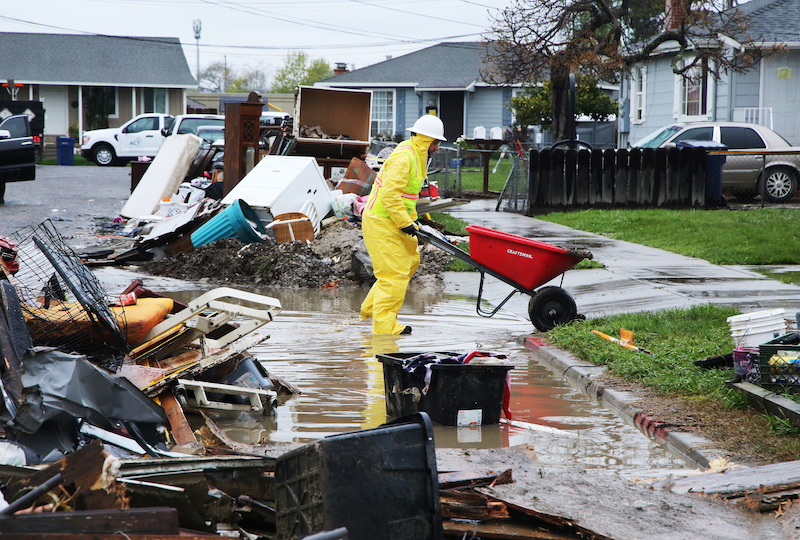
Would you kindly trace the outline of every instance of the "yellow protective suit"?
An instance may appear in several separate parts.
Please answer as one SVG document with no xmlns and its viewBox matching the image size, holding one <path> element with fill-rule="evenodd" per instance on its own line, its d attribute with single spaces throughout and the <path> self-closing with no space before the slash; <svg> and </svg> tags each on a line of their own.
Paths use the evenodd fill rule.
<svg viewBox="0 0 800 540">
<path fill-rule="evenodd" d="M 370 195 L 362 216 L 362 230 L 365 243 L 371 258 L 376 279 L 361 307 L 361 320 L 373 317 L 373 334 L 400 334 L 406 327 L 397 323 L 397 314 L 404 301 L 408 284 L 418 268 L 420 262 L 419 245 L 416 237 L 399 230 L 412 224 L 418 218 L 415 207 L 421 184 L 427 173 L 428 148 L 435 139 L 422 135 L 414 135 L 410 139 L 399 144 L 397 149 L 386 160 Z M 373 200 L 379 201 L 377 213 L 374 209 Z M 415 160 L 412 156 L 406 147 L 412 147 Z"/>
</svg>

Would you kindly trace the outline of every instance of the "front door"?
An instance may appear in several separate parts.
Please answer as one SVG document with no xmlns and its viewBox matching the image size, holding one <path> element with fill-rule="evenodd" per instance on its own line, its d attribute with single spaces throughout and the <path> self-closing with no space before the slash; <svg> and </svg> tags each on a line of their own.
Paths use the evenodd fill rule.
<svg viewBox="0 0 800 540">
<path fill-rule="evenodd" d="M 69 127 L 68 116 L 69 112 L 68 91 L 67 86 L 39 86 L 39 98 L 42 102 L 45 113 L 45 121 L 44 132 L 46 135 L 59 136 L 69 136 Z"/>
<path fill-rule="evenodd" d="M 448 142 L 455 142 L 457 138 L 464 134 L 464 92 L 460 91 L 453 91 L 451 92 L 440 92 L 440 98 L 439 102 L 440 108 L 440 117 L 444 124 L 445 128 L 445 136 Z"/>
</svg>

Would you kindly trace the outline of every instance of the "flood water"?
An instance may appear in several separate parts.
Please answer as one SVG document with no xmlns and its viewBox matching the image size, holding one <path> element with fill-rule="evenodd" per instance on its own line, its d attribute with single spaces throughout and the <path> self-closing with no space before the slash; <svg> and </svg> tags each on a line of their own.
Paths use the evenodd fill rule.
<svg viewBox="0 0 800 540">
<path fill-rule="evenodd" d="M 637 477 L 660 476 L 692 468 L 624 421 L 550 372 L 523 346 L 523 339 L 534 330 L 529 320 L 502 311 L 490 319 L 475 314 L 475 297 L 434 291 L 410 292 L 398 318 L 414 328 L 411 336 L 372 336 L 370 322 L 359 322 L 358 311 L 366 289 L 316 290 L 280 290 L 260 289 L 253 292 L 280 299 L 283 309 L 274 321 L 260 329 L 271 337 L 249 351 L 270 372 L 301 388 L 302 394 L 281 401 L 276 418 L 252 415 L 215 415 L 215 422 L 235 441 L 251 444 L 269 441 L 310 442 L 329 435 L 376 427 L 387 421 L 384 399 L 383 366 L 375 357 L 383 353 L 442 351 L 465 352 L 477 350 L 506 354 L 516 367 L 511 372 L 511 412 L 518 425 L 486 425 L 479 428 L 435 427 L 435 445 L 440 448 L 498 448 L 524 444 L 533 445 L 540 464 L 606 470 Z M 161 292 L 186 303 L 206 290 L 176 290 L 173 286 Z M 145 281 L 145 285 L 157 291 L 159 286 Z"/>
</svg>

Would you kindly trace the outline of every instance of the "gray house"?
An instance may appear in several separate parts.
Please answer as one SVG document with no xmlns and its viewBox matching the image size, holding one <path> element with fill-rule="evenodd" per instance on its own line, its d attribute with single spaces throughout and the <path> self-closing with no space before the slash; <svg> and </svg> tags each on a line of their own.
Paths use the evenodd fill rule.
<svg viewBox="0 0 800 540">
<path fill-rule="evenodd" d="M 474 42 L 448 42 L 352 71 L 345 71 L 342 65 L 337 65 L 336 76 L 317 82 L 314 86 L 367 90 L 373 91 L 371 119 L 371 136 L 390 139 L 396 135 L 407 136 L 406 130 L 423 114 L 433 112 L 444 121 L 447 140 L 452 143 L 462 134 L 472 137 L 474 128 L 481 126 L 485 128 L 487 139 L 493 127 L 509 127 L 513 121 L 506 103 L 520 88 L 491 86 L 481 78 L 480 71 L 484 63 L 485 44 Z"/>
<path fill-rule="evenodd" d="M 636 66 L 621 85 L 622 109 L 618 142 L 620 147 L 626 147 L 667 124 L 675 122 L 702 121 L 742 121 L 766 125 L 785 137 L 792 145 L 800 145 L 800 0 L 752 0 L 735 8 L 746 12 L 750 19 L 749 34 L 754 37 L 761 35 L 766 48 L 775 43 L 785 44 L 786 53 L 762 58 L 756 67 L 744 74 L 729 73 L 716 81 L 710 74 L 692 81 L 674 74 L 671 65 L 677 51 L 674 45 L 662 46 L 652 58 Z M 730 54 L 736 54 L 738 44 L 735 39 L 729 39 Z"/>
<path fill-rule="evenodd" d="M 18 33 L 0 33 L 0 81 L 7 86 L 0 88 L 0 100 L 10 100 L 12 91 L 20 101 L 42 100 L 45 111 L 45 134 L 47 138 L 69 134 L 70 130 L 80 133 L 91 127 L 91 115 L 107 117 L 108 127 L 117 127 L 138 114 L 152 112 L 180 114 L 186 110 L 186 90 L 196 86 L 178 38 Z"/>
</svg>

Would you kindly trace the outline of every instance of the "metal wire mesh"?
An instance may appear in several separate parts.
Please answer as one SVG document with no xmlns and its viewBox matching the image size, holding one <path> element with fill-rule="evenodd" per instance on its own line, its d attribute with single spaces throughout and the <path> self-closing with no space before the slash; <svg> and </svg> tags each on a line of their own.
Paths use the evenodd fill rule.
<svg viewBox="0 0 800 540">
<path fill-rule="evenodd" d="M 518 154 L 512 154 L 508 157 L 512 160 L 512 166 L 505 184 L 498 199 L 496 210 L 501 210 L 522 213 L 527 211 L 528 205 L 528 163 L 527 154 L 524 158 Z"/>
<path fill-rule="evenodd" d="M 48 219 L 39 225 L 22 229 L 9 236 L 18 246 L 19 270 L 8 277 L 17 290 L 21 305 L 34 345 L 44 345 L 58 348 L 64 351 L 84 354 L 98 364 L 116 366 L 129 349 L 125 337 L 126 324 L 123 309 L 115 316 L 108 304 L 106 294 L 96 277 L 79 259 Z"/>
</svg>

